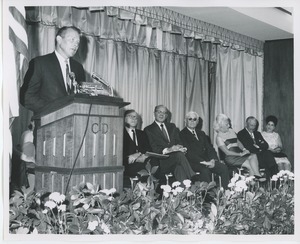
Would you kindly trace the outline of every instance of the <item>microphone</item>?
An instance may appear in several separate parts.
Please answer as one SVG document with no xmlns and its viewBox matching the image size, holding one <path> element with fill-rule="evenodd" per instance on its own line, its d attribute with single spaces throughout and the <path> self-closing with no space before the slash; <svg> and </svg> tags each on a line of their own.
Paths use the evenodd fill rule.
<svg viewBox="0 0 300 244">
<path fill-rule="evenodd" d="M 91 77 L 95 80 L 102 84 L 103 85 L 104 85 L 110 89 L 110 94 L 111 92 L 110 96 L 113 96 L 113 89 L 110 85 L 110 84 L 106 82 L 103 78 L 99 77 L 101 76 L 95 72 L 92 72 Z"/>
<path fill-rule="evenodd" d="M 110 87 L 110 86 L 104 79 L 99 76 L 101 75 L 96 74 L 98 73 L 92 72 L 91 77 L 97 81 L 108 87 Z"/>
<path fill-rule="evenodd" d="M 74 72 L 70 72 L 69 75 L 69 77 L 72 83 L 71 83 L 72 85 L 72 89 L 76 95 L 77 91 L 77 86 L 78 84 L 76 80 L 76 76 Z"/>
<path fill-rule="evenodd" d="M 76 77 L 74 72 L 70 72 L 69 75 L 69 77 L 72 81 L 75 80 Z"/>
</svg>

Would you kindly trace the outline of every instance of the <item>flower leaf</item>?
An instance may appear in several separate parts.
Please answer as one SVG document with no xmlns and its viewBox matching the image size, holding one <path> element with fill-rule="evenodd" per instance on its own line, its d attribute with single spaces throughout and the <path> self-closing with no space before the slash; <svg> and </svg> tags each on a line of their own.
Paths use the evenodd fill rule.
<svg viewBox="0 0 300 244">
<path fill-rule="evenodd" d="M 135 203 L 132 207 L 133 210 L 136 210 L 140 208 L 140 202 L 136 202 L 138 203 Z"/>
<path fill-rule="evenodd" d="M 184 223 L 184 218 L 180 213 L 176 213 L 181 222 Z"/>
<path fill-rule="evenodd" d="M 213 202 L 211 205 L 211 211 L 215 218 L 217 215 L 217 208 L 215 204 Z"/>
<path fill-rule="evenodd" d="M 143 169 L 137 173 L 140 174 L 142 176 L 147 176 L 149 173 L 144 169 Z"/>
<path fill-rule="evenodd" d="M 153 168 L 152 166 L 151 173 L 152 174 L 154 174 L 157 170 L 159 167 L 160 166 L 154 166 Z"/>
</svg>

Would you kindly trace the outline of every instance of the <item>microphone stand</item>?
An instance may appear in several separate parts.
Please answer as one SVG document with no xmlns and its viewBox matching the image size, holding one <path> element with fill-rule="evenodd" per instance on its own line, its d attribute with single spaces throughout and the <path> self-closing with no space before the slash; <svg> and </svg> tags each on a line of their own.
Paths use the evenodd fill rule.
<svg viewBox="0 0 300 244">
<path fill-rule="evenodd" d="M 110 91 L 110 95 L 108 96 L 114 96 L 114 92 L 112 86 L 105 81 L 100 76 L 94 72 L 93 72 L 91 76 L 92 78 L 103 85 L 105 85 Z"/>
</svg>

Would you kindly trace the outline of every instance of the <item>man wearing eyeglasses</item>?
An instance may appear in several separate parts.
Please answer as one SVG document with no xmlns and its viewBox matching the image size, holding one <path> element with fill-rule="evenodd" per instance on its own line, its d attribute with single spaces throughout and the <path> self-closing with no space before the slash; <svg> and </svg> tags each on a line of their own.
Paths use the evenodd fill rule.
<svg viewBox="0 0 300 244">
<path fill-rule="evenodd" d="M 146 134 L 144 131 L 137 129 L 138 121 L 138 115 L 135 110 L 127 110 L 124 115 L 124 120 L 125 124 L 123 142 L 123 164 L 125 168 L 124 175 L 131 177 L 139 176 L 138 172 L 145 168 L 146 163 L 149 158 L 144 154 L 148 151 L 152 151 Z M 155 160 L 151 159 L 152 166 L 156 165 L 155 164 Z"/>
<path fill-rule="evenodd" d="M 180 133 L 180 136 L 183 143 L 183 146 L 187 148 L 186 156 L 192 168 L 196 172 L 200 172 L 199 179 L 201 181 L 207 182 L 211 182 L 212 178 L 212 172 L 220 176 L 221 176 L 221 184 L 224 189 L 228 188 L 229 179 L 229 175 L 227 167 L 225 164 L 220 163 L 216 152 L 211 144 L 208 140 L 207 135 L 196 126 L 199 122 L 199 115 L 195 112 L 191 111 L 187 113 L 185 118 L 186 126 Z"/>
<path fill-rule="evenodd" d="M 186 179 L 191 179 L 195 174 L 185 156 L 186 150 L 182 145 L 179 134 L 179 131 L 175 124 L 166 122 L 168 115 L 168 109 L 163 105 L 159 105 L 155 107 L 154 112 L 155 121 L 144 129 L 147 135 L 153 152 L 161 154 L 167 154 L 170 156 L 165 159 L 160 159 L 160 171 L 161 175 L 171 173 L 174 175 L 175 179 L 181 182 Z"/>
</svg>

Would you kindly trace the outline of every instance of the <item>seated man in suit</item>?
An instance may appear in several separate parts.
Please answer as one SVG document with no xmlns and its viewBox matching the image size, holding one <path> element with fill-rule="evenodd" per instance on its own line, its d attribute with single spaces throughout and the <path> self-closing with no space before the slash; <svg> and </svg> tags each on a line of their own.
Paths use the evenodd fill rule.
<svg viewBox="0 0 300 244">
<path fill-rule="evenodd" d="M 186 127 L 180 132 L 180 136 L 183 143 L 183 146 L 187 148 L 186 156 L 193 170 L 200 173 L 199 178 L 200 181 L 210 182 L 211 180 L 212 173 L 216 173 L 217 175 L 221 176 L 221 183 L 223 188 L 226 189 L 228 188 L 229 179 L 229 175 L 227 167 L 225 164 L 220 163 L 217 154 L 215 150 L 211 144 L 208 140 L 207 135 L 197 127 L 199 120 L 199 115 L 195 112 L 192 111 L 187 113 L 185 118 L 186 122 Z"/>
<path fill-rule="evenodd" d="M 267 142 L 265 141 L 260 132 L 256 131 L 257 127 L 257 120 L 255 117 L 251 116 L 246 119 L 246 126 L 243 130 L 239 131 L 237 136 L 240 141 L 244 146 L 246 149 L 250 151 L 250 153 L 256 153 L 258 160 L 260 169 L 261 168 L 265 168 L 267 178 L 269 178 L 274 175 L 278 173 L 278 168 L 275 160 L 272 154 L 268 149 L 269 146 Z"/>
<path fill-rule="evenodd" d="M 160 168 L 161 174 L 173 173 L 175 179 L 181 182 L 186 179 L 191 179 L 195 174 L 190 165 L 184 154 L 187 150 L 182 145 L 179 134 L 179 130 L 176 128 L 175 124 L 166 122 L 168 110 L 164 105 L 159 105 L 155 107 L 154 113 L 155 121 L 151 125 L 147 126 L 144 130 L 147 134 L 153 152 L 161 154 L 169 154 L 169 158 L 160 160 Z"/>
<path fill-rule="evenodd" d="M 139 176 L 138 172 L 145 168 L 146 162 L 150 159 L 144 154 L 148 151 L 152 151 L 146 134 L 144 131 L 137 129 L 138 121 L 138 115 L 135 110 L 127 110 L 124 115 L 125 124 L 123 142 L 123 164 L 125 168 L 124 175 L 131 177 Z M 159 165 L 155 160 L 155 159 L 151 159 L 151 166 Z"/>
</svg>

